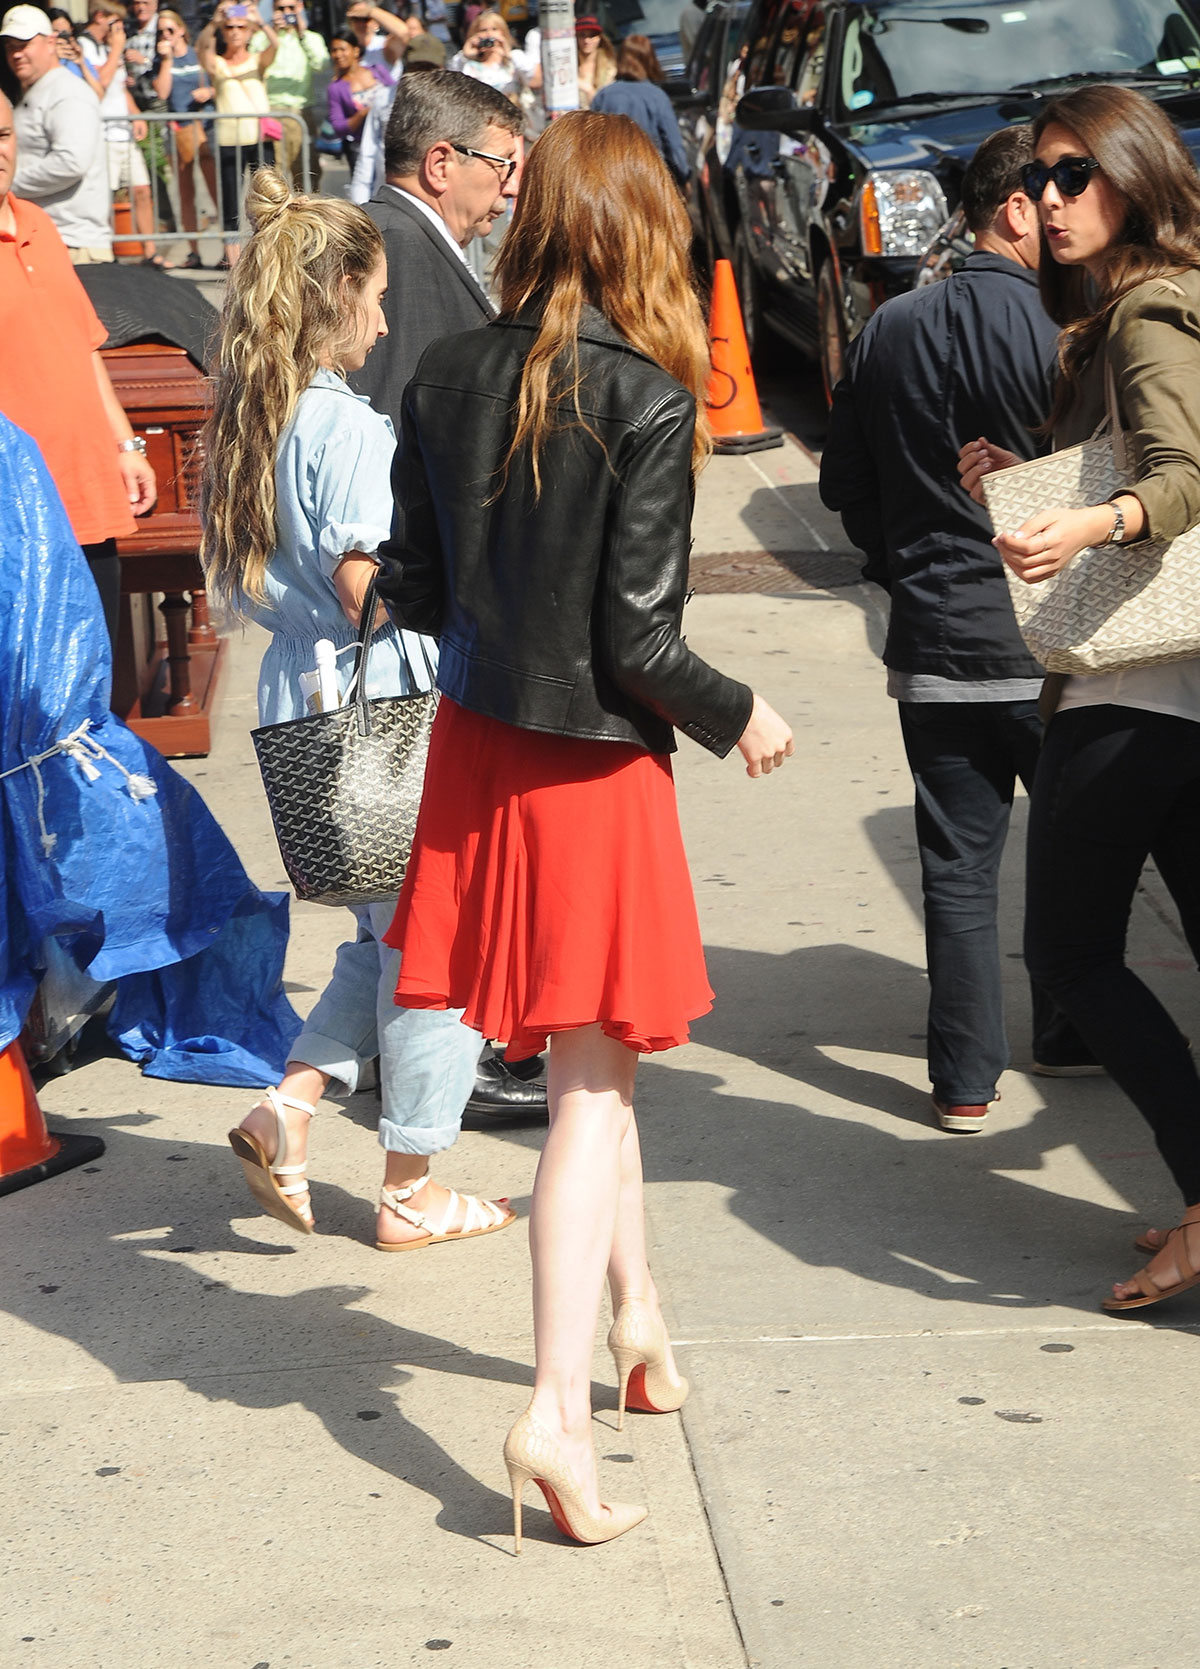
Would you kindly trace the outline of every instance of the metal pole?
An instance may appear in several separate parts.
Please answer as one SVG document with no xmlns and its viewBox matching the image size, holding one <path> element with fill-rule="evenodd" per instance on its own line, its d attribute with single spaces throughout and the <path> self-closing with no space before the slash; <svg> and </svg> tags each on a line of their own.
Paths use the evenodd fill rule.
<svg viewBox="0 0 1200 1669">
<path fill-rule="evenodd" d="M 542 31 L 541 52 L 543 75 L 543 100 L 547 115 L 551 120 L 559 115 L 579 108 L 574 0 L 541 0 L 539 18 Z"/>
</svg>

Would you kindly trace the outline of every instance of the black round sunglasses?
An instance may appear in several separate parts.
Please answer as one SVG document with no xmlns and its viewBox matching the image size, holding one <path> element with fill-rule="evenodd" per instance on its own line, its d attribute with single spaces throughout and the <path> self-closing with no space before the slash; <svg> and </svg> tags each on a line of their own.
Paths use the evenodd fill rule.
<svg viewBox="0 0 1200 1669">
<path fill-rule="evenodd" d="M 1036 160 L 1021 167 L 1021 176 L 1024 190 L 1033 202 L 1040 202 L 1047 186 L 1052 180 L 1061 196 L 1077 197 L 1085 191 L 1092 176 L 1101 166 L 1097 160 L 1088 156 L 1064 156 L 1052 165 Z"/>
</svg>

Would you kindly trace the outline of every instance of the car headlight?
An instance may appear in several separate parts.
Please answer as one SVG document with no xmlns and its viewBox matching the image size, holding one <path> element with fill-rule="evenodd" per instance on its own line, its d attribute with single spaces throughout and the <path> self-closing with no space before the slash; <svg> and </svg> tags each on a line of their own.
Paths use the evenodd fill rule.
<svg viewBox="0 0 1200 1669">
<path fill-rule="evenodd" d="M 868 180 L 863 187 L 860 210 L 864 253 L 885 256 L 918 256 L 924 252 L 947 219 L 948 209 L 942 188 L 933 174 L 923 170 L 897 170 L 880 173 Z"/>
</svg>

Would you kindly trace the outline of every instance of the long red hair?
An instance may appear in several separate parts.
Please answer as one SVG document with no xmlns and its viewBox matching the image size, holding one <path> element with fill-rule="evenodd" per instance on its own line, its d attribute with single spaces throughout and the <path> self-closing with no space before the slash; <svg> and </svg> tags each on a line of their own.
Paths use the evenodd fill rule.
<svg viewBox="0 0 1200 1669">
<path fill-rule="evenodd" d="M 512 223 L 496 265 L 501 316 L 508 317 L 534 306 L 541 308 L 541 326 L 524 367 L 509 459 L 528 446 L 536 485 L 540 491 L 539 455 L 565 401 L 574 406 L 574 421 L 581 423 L 578 336 L 584 305 L 598 309 L 625 340 L 658 363 L 693 394 L 698 405 L 692 467 L 698 470 L 711 449 L 704 398 L 710 365 L 708 339 L 691 271 L 691 227 L 681 197 L 662 159 L 644 132 L 628 117 L 580 111 L 560 116 L 531 149 Z"/>
</svg>

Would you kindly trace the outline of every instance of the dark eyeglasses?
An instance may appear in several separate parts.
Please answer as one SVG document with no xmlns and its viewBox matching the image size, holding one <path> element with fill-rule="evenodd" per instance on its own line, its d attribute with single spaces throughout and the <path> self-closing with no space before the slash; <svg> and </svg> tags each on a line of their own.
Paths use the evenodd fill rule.
<svg viewBox="0 0 1200 1669">
<path fill-rule="evenodd" d="M 1100 169 L 1100 164 L 1096 159 L 1086 156 L 1064 156 L 1052 165 L 1036 160 L 1021 167 L 1021 176 L 1024 190 L 1033 202 L 1040 202 L 1048 183 L 1052 181 L 1062 196 L 1077 197 L 1085 191 L 1093 174 Z"/>
<path fill-rule="evenodd" d="M 495 165 L 499 171 L 499 184 L 504 187 L 511 180 L 518 166 L 517 158 L 504 158 L 451 142 L 451 149 L 464 156 L 485 160 Z"/>
</svg>

